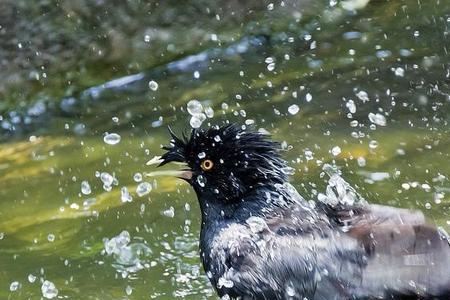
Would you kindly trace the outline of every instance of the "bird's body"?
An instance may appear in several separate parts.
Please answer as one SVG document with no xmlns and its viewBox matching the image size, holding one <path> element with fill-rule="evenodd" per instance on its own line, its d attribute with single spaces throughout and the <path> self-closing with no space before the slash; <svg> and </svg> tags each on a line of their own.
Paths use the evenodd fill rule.
<svg viewBox="0 0 450 300">
<path fill-rule="evenodd" d="M 202 214 L 200 241 L 200 253 L 206 274 L 220 297 L 224 299 L 305 299 L 312 300 L 377 299 L 450 299 L 450 247 L 446 235 L 427 223 L 422 213 L 403 209 L 368 204 L 364 201 L 353 201 L 357 195 L 354 190 L 343 181 L 336 183 L 334 193 L 329 189 L 328 194 L 332 201 L 307 201 L 300 196 L 292 185 L 287 182 L 287 177 L 283 169 L 286 163 L 278 155 L 276 144 L 256 133 L 245 133 L 232 126 L 191 134 L 191 139 L 183 142 L 184 148 L 180 152 L 181 140 L 174 140 L 174 145 L 164 157 L 165 161 L 187 161 L 192 175 L 187 179 L 192 185 L 197 194 Z M 205 159 L 211 163 L 205 164 Z"/>
</svg>

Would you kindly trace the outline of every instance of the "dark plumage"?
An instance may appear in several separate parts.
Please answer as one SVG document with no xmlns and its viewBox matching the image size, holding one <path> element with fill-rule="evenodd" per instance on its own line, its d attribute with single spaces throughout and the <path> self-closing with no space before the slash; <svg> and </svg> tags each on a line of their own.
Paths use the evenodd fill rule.
<svg viewBox="0 0 450 300">
<path fill-rule="evenodd" d="M 369 204 L 362 201 L 352 202 L 309 202 L 303 199 L 287 181 L 286 162 L 280 157 L 279 144 L 256 132 L 246 132 L 233 125 L 223 127 L 214 127 L 207 130 L 193 130 L 190 137 L 177 138 L 172 132 L 172 144 L 162 158 L 162 165 L 174 161 L 187 163 L 189 169 L 179 174 L 193 186 L 199 200 L 202 218 L 200 241 L 200 252 L 205 272 L 219 295 L 225 299 L 400 299 L 450 299 L 450 247 L 445 234 L 426 222 L 421 212 Z M 354 191 L 348 186 L 348 191 L 340 191 L 356 197 Z"/>
</svg>

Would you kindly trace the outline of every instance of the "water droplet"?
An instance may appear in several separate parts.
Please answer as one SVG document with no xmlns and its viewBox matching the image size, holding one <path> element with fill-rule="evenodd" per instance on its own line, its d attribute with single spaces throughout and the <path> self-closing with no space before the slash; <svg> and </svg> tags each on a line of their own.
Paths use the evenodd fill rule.
<svg viewBox="0 0 450 300">
<path fill-rule="evenodd" d="M 131 286 L 127 285 L 126 289 L 125 290 L 126 294 L 129 296 L 132 294 L 133 290 Z"/>
<path fill-rule="evenodd" d="M 288 112 L 292 115 L 296 115 L 298 113 L 300 109 L 298 105 L 296 104 L 294 104 L 288 107 Z"/>
<path fill-rule="evenodd" d="M 47 240 L 50 242 L 54 242 L 55 238 L 55 235 L 50 233 L 49 235 L 48 233 Z"/>
<path fill-rule="evenodd" d="M 400 49 L 399 52 L 401 56 L 407 57 L 412 55 L 412 51 L 411 51 L 407 49 Z"/>
<path fill-rule="evenodd" d="M 369 113 L 368 117 L 371 122 L 377 125 L 382 126 L 386 126 L 386 120 L 385 116 L 379 113 L 373 114 L 375 113 Z"/>
<path fill-rule="evenodd" d="M 307 93 L 305 97 L 305 100 L 308 102 L 312 101 L 312 95 L 309 93 Z"/>
<path fill-rule="evenodd" d="M 221 137 L 218 135 L 217 134 L 214 138 L 215 142 L 220 142 L 221 141 Z"/>
<path fill-rule="evenodd" d="M 331 149 L 331 154 L 334 156 L 338 156 L 341 152 L 341 148 L 338 146 L 336 146 Z"/>
<path fill-rule="evenodd" d="M 32 274 L 29 274 L 28 276 L 28 280 L 30 283 L 34 283 L 37 277 Z"/>
<path fill-rule="evenodd" d="M 192 100 L 190 100 L 187 104 L 187 110 L 190 115 L 194 115 L 201 114 L 203 109 L 203 107 L 201 103 L 198 100 L 194 99 Z"/>
<path fill-rule="evenodd" d="M 91 188 L 88 182 L 88 181 L 85 180 L 81 182 L 81 190 L 82 194 L 87 195 L 91 194 Z"/>
<path fill-rule="evenodd" d="M 158 84 L 156 81 L 152 80 L 150 80 L 148 86 L 149 84 L 149 88 L 153 91 L 156 91 L 157 90 L 159 85 Z"/>
<path fill-rule="evenodd" d="M 266 59 L 265 57 L 265 63 L 268 64 L 275 62 L 273 61 L 275 60 L 271 57 L 267 57 Z"/>
<path fill-rule="evenodd" d="M 366 161 L 364 157 L 358 157 L 357 160 L 357 162 L 360 167 L 364 167 L 366 165 Z"/>
<path fill-rule="evenodd" d="M 399 77 L 404 77 L 405 70 L 402 68 L 400 67 L 396 67 L 398 68 L 395 68 L 394 74 Z"/>
<path fill-rule="evenodd" d="M 423 189 L 427 192 L 429 192 L 431 190 L 431 186 L 429 184 L 425 183 L 421 185 L 422 189 Z"/>
<path fill-rule="evenodd" d="M 411 187 L 409 183 L 402 183 L 402 185 L 401 185 L 404 190 L 409 190 Z"/>
<path fill-rule="evenodd" d="M 397 149 L 396 152 L 398 155 L 405 155 L 406 153 L 404 149 Z"/>
<path fill-rule="evenodd" d="M 364 102 L 370 101 L 369 100 L 369 98 L 367 92 L 363 91 L 359 91 L 356 95 L 358 98 Z"/>
<path fill-rule="evenodd" d="M 114 180 L 113 176 L 110 174 L 106 172 L 102 172 L 100 175 L 100 178 L 104 185 L 108 187 L 111 186 Z"/>
<path fill-rule="evenodd" d="M 42 294 L 44 298 L 51 299 L 55 298 L 58 294 L 58 290 L 53 283 L 47 280 L 45 280 L 42 285 L 41 288 Z"/>
<path fill-rule="evenodd" d="M 309 161 L 313 159 L 313 152 L 311 150 L 307 149 L 304 152 L 306 160 Z"/>
<path fill-rule="evenodd" d="M 13 281 L 10 285 L 10 291 L 13 292 L 19 289 L 20 287 L 20 283 L 17 281 Z"/>
<path fill-rule="evenodd" d="M 371 140 L 369 143 L 369 147 L 370 149 L 374 149 L 378 147 L 378 142 L 375 140 Z"/>
<path fill-rule="evenodd" d="M 206 119 L 206 115 L 202 113 L 201 114 L 197 114 L 192 116 L 190 120 L 190 124 L 192 128 L 199 128 L 202 124 L 205 119 Z"/>
<path fill-rule="evenodd" d="M 358 126 L 359 122 L 357 120 L 353 120 L 350 122 L 350 126 L 353 127 L 354 127 Z"/>
<path fill-rule="evenodd" d="M 356 106 L 353 100 L 349 100 L 346 104 L 347 109 L 348 107 L 349 112 L 353 114 L 356 113 Z"/>
<path fill-rule="evenodd" d="M 105 135 L 103 139 L 105 143 L 111 145 L 115 145 L 119 143 L 121 139 L 121 136 L 119 134 L 115 133 L 109 133 Z"/>
<path fill-rule="evenodd" d="M 175 214 L 175 211 L 173 207 L 172 206 L 168 209 L 163 211 L 163 215 L 167 217 L 173 218 Z"/>
<path fill-rule="evenodd" d="M 136 189 L 136 193 L 137 193 L 139 197 L 141 197 L 149 193 L 152 189 L 152 187 L 150 183 L 146 182 L 143 182 L 139 184 Z"/>
<path fill-rule="evenodd" d="M 204 176 L 200 175 L 198 176 L 197 177 L 197 182 L 201 187 L 205 187 L 206 183 L 206 180 Z"/>
<path fill-rule="evenodd" d="M 206 156 L 205 152 L 201 152 L 199 153 L 198 154 L 198 158 L 201 159 L 205 158 Z"/>
<path fill-rule="evenodd" d="M 378 50 L 377 52 L 376 50 L 375 56 L 380 59 L 384 59 L 391 56 L 392 54 L 392 52 L 388 50 Z"/>
<path fill-rule="evenodd" d="M 274 4 L 273 3 L 269 3 L 267 6 L 267 9 L 270 11 L 274 9 Z"/>
<path fill-rule="evenodd" d="M 128 190 L 127 187 L 122 187 L 121 190 L 121 201 L 125 203 L 126 202 L 132 202 L 133 199 Z"/>
<path fill-rule="evenodd" d="M 142 174 L 138 172 L 139 173 L 135 173 L 133 177 L 133 180 L 136 182 L 141 182 L 143 178 Z M 159 155 L 158 157 L 157 157 L 159 161 L 160 159 Z M 147 164 L 149 164 L 148 162 Z"/>
<path fill-rule="evenodd" d="M 267 70 L 269 71 L 273 71 L 275 68 L 275 63 L 271 63 L 267 65 Z"/>
<path fill-rule="evenodd" d="M 214 114 L 214 110 L 210 107 L 206 107 L 204 111 L 205 115 L 209 118 L 213 118 Z"/>
</svg>

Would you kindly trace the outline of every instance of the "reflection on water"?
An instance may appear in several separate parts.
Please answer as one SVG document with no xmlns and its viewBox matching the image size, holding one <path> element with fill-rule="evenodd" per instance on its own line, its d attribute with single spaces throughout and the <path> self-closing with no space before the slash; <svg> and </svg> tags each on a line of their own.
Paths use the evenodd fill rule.
<svg viewBox="0 0 450 300">
<path fill-rule="evenodd" d="M 161 153 L 159 146 L 168 142 L 167 124 L 177 131 L 187 131 L 192 126 L 233 122 L 269 132 L 284 144 L 285 155 L 294 171 L 292 182 L 306 199 L 316 199 L 327 193 L 322 168 L 325 163 L 337 164 L 346 180 L 368 201 L 421 209 L 442 225 L 448 226 L 449 163 L 450 143 L 448 135 L 450 62 L 448 56 L 450 14 L 448 1 L 421 2 L 405 0 L 367 3 L 357 12 L 343 9 L 339 3 L 297 5 L 283 1 L 283 17 L 276 13 L 278 5 L 264 7 L 267 13 L 274 10 L 274 18 L 247 19 L 248 33 L 259 33 L 221 42 L 216 35 L 214 47 L 177 58 L 152 69 L 120 77 L 52 102 L 38 102 L 19 112 L 13 108 L 0 117 L 2 140 L 0 147 L 0 266 L 0 298 L 22 299 L 42 297 L 42 287 L 54 294 L 53 283 L 59 296 L 74 299 L 172 299 L 176 297 L 191 299 L 215 298 L 198 260 L 199 212 L 193 191 L 183 182 L 172 179 L 150 179 L 141 175 L 154 170 L 154 166 L 145 166 L 146 161 Z M 345 8 L 365 1 L 346 1 Z"/>
</svg>

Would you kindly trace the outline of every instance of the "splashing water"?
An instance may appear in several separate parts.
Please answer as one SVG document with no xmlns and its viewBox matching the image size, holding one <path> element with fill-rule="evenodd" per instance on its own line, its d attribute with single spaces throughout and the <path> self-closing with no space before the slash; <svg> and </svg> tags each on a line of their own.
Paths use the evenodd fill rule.
<svg viewBox="0 0 450 300">
<path fill-rule="evenodd" d="M 142 182 L 137 186 L 136 191 L 136 192 L 139 197 L 143 197 L 144 196 L 151 192 L 152 188 L 151 184 L 147 182 Z"/>
<path fill-rule="evenodd" d="M 121 201 L 124 202 L 132 202 L 133 198 L 130 194 L 127 188 L 128 187 L 122 187 L 121 190 Z"/>
<path fill-rule="evenodd" d="M 128 276 L 129 273 L 133 273 L 146 268 L 150 267 L 149 263 L 144 259 L 151 255 L 152 253 L 151 249 L 146 244 L 139 242 L 131 242 L 131 237 L 128 231 L 122 231 L 120 234 L 110 239 L 106 238 L 104 240 L 104 252 L 107 256 L 111 256 L 114 260 L 113 265 L 117 271 L 121 273 L 124 278 Z"/>
<path fill-rule="evenodd" d="M 328 185 L 327 185 L 325 194 L 321 193 L 318 194 L 318 200 L 327 204 L 333 207 L 340 205 L 353 205 L 359 203 L 365 203 L 365 200 L 357 193 L 355 189 L 342 178 L 339 170 L 334 166 L 327 164 L 323 165 L 323 171 L 329 176 Z"/>
<path fill-rule="evenodd" d="M 41 287 L 41 291 L 44 298 L 48 299 L 52 299 L 58 296 L 58 290 L 53 282 L 46 280 L 45 280 L 42 285 Z"/>
</svg>

